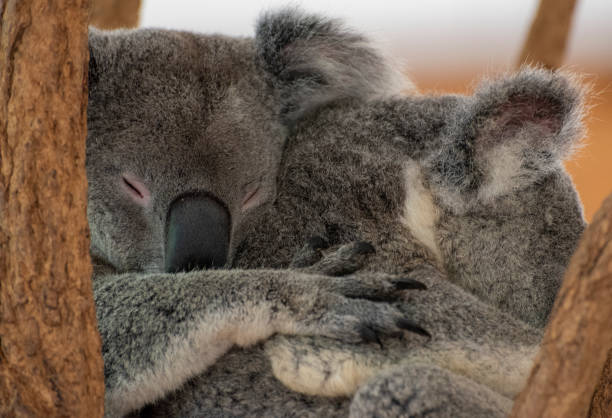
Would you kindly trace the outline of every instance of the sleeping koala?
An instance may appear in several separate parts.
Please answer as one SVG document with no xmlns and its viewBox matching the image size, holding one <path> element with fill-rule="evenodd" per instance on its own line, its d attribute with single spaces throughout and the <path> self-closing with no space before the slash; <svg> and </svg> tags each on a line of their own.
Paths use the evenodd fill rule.
<svg viewBox="0 0 612 418">
<path fill-rule="evenodd" d="M 131 411 L 148 416 L 342 416 L 431 414 L 437 416 L 504 416 L 524 380 L 569 257 L 584 226 L 580 203 L 561 162 L 580 137 L 580 91 L 562 75 L 533 70 L 482 85 L 473 96 L 398 96 L 395 74 L 364 39 L 331 20 L 286 9 L 261 17 L 254 40 L 156 30 L 91 32 L 87 157 L 94 289 L 105 364 L 107 416 L 123 415 Z M 324 259 L 312 268 L 300 269 L 319 257 L 320 243 L 301 248 L 313 236 L 320 236 L 340 253 L 348 248 L 349 260 L 359 251 L 354 241 L 370 241 L 376 250 L 358 274 L 328 277 Z"/>
</svg>

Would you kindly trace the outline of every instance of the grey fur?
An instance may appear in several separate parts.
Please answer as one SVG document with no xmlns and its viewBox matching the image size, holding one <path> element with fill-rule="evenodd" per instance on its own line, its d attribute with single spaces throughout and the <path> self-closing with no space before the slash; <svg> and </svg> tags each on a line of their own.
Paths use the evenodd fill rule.
<svg viewBox="0 0 612 418">
<path fill-rule="evenodd" d="M 90 191 L 88 211 L 95 265 L 94 286 L 105 361 L 107 415 L 120 415 L 160 399 L 141 413 L 162 416 L 241 416 L 245 415 L 344 416 L 349 412 L 349 396 L 359 389 L 350 410 L 352 416 L 370 416 L 374 408 L 394 401 L 415 415 L 439 407 L 438 416 L 502 415 L 522 382 L 560 282 L 563 269 L 584 226 L 580 203 L 560 161 L 580 137 L 580 91 L 565 76 L 532 69 L 481 86 L 473 96 L 393 97 L 385 94 L 394 90 L 393 72 L 359 36 L 326 19 L 286 10 L 261 18 L 255 40 L 152 30 L 90 34 L 91 55 L 87 163 Z M 230 270 L 163 274 L 166 214 L 176 196 L 202 190 L 222 201 L 231 216 Z M 124 177 L 141 179 L 151 193 L 150 203 L 136 204 L 121 187 Z M 302 248 L 311 236 L 320 236 L 337 251 L 319 261 L 319 248 Z M 405 275 L 428 284 L 428 291 L 407 290 L 396 304 Z M 430 331 L 432 339 L 409 333 L 399 340 L 399 332 L 416 324 Z M 375 253 L 355 251 L 356 241 L 372 242 Z M 349 274 L 365 262 L 364 268 L 355 275 L 332 277 L 319 274 Z M 363 340 L 380 339 L 382 344 L 356 344 Z M 421 214 L 427 222 L 420 224 L 410 216 Z"/>
</svg>

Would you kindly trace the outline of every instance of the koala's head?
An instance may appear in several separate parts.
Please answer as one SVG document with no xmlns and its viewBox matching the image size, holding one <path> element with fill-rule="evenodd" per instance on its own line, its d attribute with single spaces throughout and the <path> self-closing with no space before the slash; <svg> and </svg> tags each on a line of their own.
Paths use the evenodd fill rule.
<svg viewBox="0 0 612 418">
<path fill-rule="evenodd" d="M 365 100 L 397 90 L 395 74 L 363 39 L 334 21 L 289 10 L 262 16 L 258 22 L 255 39 L 199 35 L 181 32 L 150 30 L 104 32 L 90 31 L 90 51 L 87 162 L 89 189 L 88 213 L 93 257 L 121 271 L 177 271 L 195 268 L 223 266 L 234 244 L 234 238 L 258 209 L 275 198 L 275 180 L 285 139 L 292 126 L 322 106 L 340 100 Z"/>
</svg>

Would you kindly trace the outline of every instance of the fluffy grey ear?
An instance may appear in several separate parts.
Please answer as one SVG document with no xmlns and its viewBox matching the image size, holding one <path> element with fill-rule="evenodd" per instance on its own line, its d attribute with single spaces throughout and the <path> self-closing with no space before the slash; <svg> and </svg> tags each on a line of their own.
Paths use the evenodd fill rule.
<svg viewBox="0 0 612 418">
<path fill-rule="evenodd" d="M 437 155 L 430 163 L 436 172 L 436 181 L 447 190 L 446 196 L 456 195 L 457 200 L 473 199 L 482 202 L 527 186 L 559 167 L 562 160 L 568 157 L 578 144 L 583 134 L 582 116 L 584 108 L 582 100 L 583 90 L 570 76 L 539 69 L 524 69 L 516 74 L 499 80 L 482 82 L 473 97 L 468 98 L 454 123 L 450 124 L 448 135 L 450 145 L 443 155 Z"/>
<path fill-rule="evenodd" d="M 497 146 L 517 144 L 526 154 L 541 153 L 539 157 L 531 155 L 526 158 L 542 159 L 543 164 L 566 159 L 583 135 L 582 117 L 584 108 L 582 103 L 583 91 L 571 76 L 542 69 L 524 69 L 515 75 L 501 80 L 482 83 L 474 95 L 474 101 L 470 111 L 476 129 L 475 148 L 484 151 Z"/>
<path fill-rule="evenodd" d="M 295 9 L 288 8 L 272 13 L 263 14 L 258 21 L 256 31 L 256 44 L 258 63 L 270 77 L 270 82 L 280 93 L 282 115 L 286 122 L 291 123 L 316 108 L 326 103 L 345 98 L 361 98 L 366 100 L 375 97 L 379 97 L 399 90 L 400 77 L 368 43 L 362 36 L 344 28 L 340 22 L 315 15 L 305 14 Z"/>
</svg>

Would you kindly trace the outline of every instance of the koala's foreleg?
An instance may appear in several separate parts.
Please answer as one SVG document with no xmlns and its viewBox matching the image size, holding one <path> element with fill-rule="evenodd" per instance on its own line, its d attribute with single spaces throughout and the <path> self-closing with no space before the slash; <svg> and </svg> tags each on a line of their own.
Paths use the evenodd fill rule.
<svg viewBox="0 0 612 418">
<path fill-rule="evenodd" d="M 276 334 L 323 336 L 349 343 L 376 341 L 385 336 L 401 335 L 404 330 L 414 330 L 416 326 L 388 302 L 397 298 L 405 287 L 404 279 L 389 275 L 373 274 L 369 277 L 331 277 L 302 273 L 292 270 L 209 270 L 174 274 L 137 274 L 109 275 L 94 278 L 94 292 L 99 327 L 102 339 L 106 389 L 106 416 L 119 416 L 141 407 L 178 388 L 188 379 L 205 370 L 233 346 L 248 346 Z"/>
</svg>

